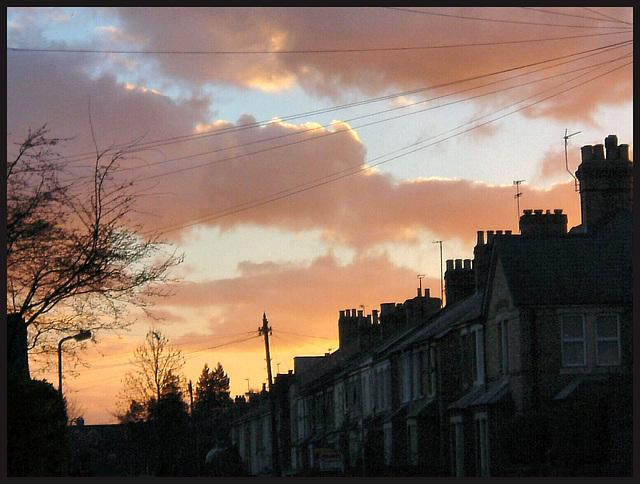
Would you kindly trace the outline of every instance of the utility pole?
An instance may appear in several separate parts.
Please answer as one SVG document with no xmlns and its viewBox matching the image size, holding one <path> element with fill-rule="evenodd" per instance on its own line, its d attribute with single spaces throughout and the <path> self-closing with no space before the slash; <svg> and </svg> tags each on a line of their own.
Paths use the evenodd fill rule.
<svg viewBox="0 0 640 484">
<path fill-rule="evenodd" d="M 269 391 L 273 390 L 272 389 L 273 381 L 271 367 L 270 347 L 269 342 L 269 336 L 272 330 L 268 325 L 268 321 L 266 317 L 266 313 L 263 313 L 263 326 L 258 328 L 259 334 L 260 335 L 264 336 L 267 368 L 268 384 Z"/>
<path fill-rule="evenodd" d="M 273 389 L 273 380 L 271 368 L 271 360 L 270 353 L 269 336 L 272 330 L 268 325 L 268 321 L 265 313 L 263 313 L 263 326 L 258 328 L 259 334 L 264 337 L 268 379 L 271 422 L 272 457 L 273 465 L 273 470 L 276 477 L 281 477 L 281 468 L 279 446 L 279 435 L 277 427 L 276 405 L 275 396 Z"/>
<path fill-rule="evenodd" d="M 443 274 L 443 258 L 442 245 L 443 241 L 441 240 L 435 240 L 437 241 L 433 241 L 433 243 L 438 243 L 440 247 L 440 277 L 441 301 L 440 305 L 442 309 L 444 302 L 444 295 Z"/>
</svg>

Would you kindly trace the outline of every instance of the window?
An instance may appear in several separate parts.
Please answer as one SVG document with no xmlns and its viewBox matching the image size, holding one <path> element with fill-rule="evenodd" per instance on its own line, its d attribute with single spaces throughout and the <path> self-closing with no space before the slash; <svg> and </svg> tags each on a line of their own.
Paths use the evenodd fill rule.
<svg viewBox="0 0 640 484">
<path fill-rule="evenodd" d="M 383 409 L 387 410 L 391 408 L 392 401 L 391 394 L 391 371 L 390 366 L 386 366 L 383 373 Z"/>
<path fill-rule="evenodd" d="M 334 394 L 335 392 L 334 419 L 334 425 L 336 428 L 341 426 L 343 422 L 345 413 L 345 394 L 344 383 L 341 381 L 336 383 Z"/>
<path fill-rule="evenodd" d="M 489 476 L 489 439 L 487 419 L 487 414 L 483 412 L 474 415 L 475 430 L 476 436 L 476 468 L 479 476 Z"/>
<path fill-rule="evenodd" d="M 362 385 L 362 395 L 363 415 L 368 416 L 370 415 L 373 409 L 374 401 L 373 402 L 374 395 L 372 394 L 373 390 L 371 383 L 371 369 L 367 369 L 362 371 L 361 375 Z"/>
<path fill-rule="evenodd" d="M 461 333 L 462 353 L 462 358 L 461 363 L 463 366 L 463 373 L 467 375 L 467 383 L 471 383 L 474 385 L 480 385 L 484 383 L 484 347 L 482 326 L 478 325 L 472 327 L 462 329 Z"/>
<path fill-rule="evenodd" d="M 435 345 L 423 348 L 420 352 L 420 392 L 422 396 L 431 396 L 435 394 L 436 388 L 435 354 Z"/>
<path fill-rule="evenodd" d="M 586 351 L 585 328 L 584 315 L 562 315 L 561 320 L 562 344 L 562 360 L 563 366 L 586 366 Z"/>
<path fill-rule="evenodd" d="M 587 313 L 583 314 L 569 314 L 561 315 L 562 349 L 562 363 L 564 367 L 588 367 L 592 369 L 597 366 L 616 366 L 621 364 L 621 335 L 619 315 L 615 313 Z"/>
<path fill-rule="evenodd" d="M 453 451 L 452 454 L 452 469 L 454 477 L 464 477 L 464 447 L 463 424 L 461 415 L 450 418 L 451 430 L 451 447 Z"/>
<path fill-rule="evenodd" d="M 401 367 L 400 365 L 402 388 L 402 402 L 405 403 L 411 400 L 411 357 L 409 353 L 403 353 L 401 357 Z"/>
<path fill-rule="evenodd" d="M 620 332 L 618 314 L 604 314 L 596 316 L 596 363 L 600 366 L 620 365 Z"/>
<path fill-rule="evenodd" d="M 383 426 L 384 458 L 386 465 L 391 465 L 392 461 L 393 453 L 393 446 L 392 423 L 385 423 Z"/>
<path fill-rule="evenodd" d="M 391 396 L 390 381 L 390 368 L 387 362 L 377 368 L 375 373 L 376 377 L 375 385 L 376 389 L 375 391 L 376 395 L 376 412 L 383 411 L 389 409 Z"/>
<path fill-rule="evenodd" d="M 412 388 L 411 391 L 411 396 L 413 400 L 419 398 L 420 389 L 419 388 L 420 362 L 420 353 L 417 351 L 413 351 L 412 355 L 411 368 L 412 375 L 411 380 L 411 384 Z"/>
<path fill-rule="evenodd" d="M 407 430 L 408 452 L 408 464 L 412 466 L 417 466 L 419 462 L 418 443 L 418 436 L 417 423 L 416 419 L 408 419 L 406 424 Z"/>
<path fill-rule="evenodd" d="M 509 323 L 508 319 L 503 319 L 498 321 L 498 330 L 499 334 L 498 336 L 500 356 L 500 371 L 502 375 L 509 375 L 509 361 L 510 357 L 509 340 Z"/>
<path fill-rule="evenodd" d="M 429 348 L 428 354 L 429 356 L 428 375 L 429 390 L 428 395 L 434 395 L 436 391 L 436 346 L 432 344 Z"/>
</svg>

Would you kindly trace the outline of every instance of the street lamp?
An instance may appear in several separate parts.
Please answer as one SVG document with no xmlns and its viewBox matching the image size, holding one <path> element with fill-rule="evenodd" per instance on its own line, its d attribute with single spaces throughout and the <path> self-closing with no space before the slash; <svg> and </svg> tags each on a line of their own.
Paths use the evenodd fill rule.
<svg viewBox="0 0 640 484">
<path fill-rule="evenodd" d="M 92 336 L 91 331 L 87 330 L 82 330 L 75 335 L 65 337 L 60 340 L 58 344 L 58 366 L 59 388 L 59 392 L 61 397 L 63 396 L 62 389 L 62 344 L 66 341 L 71 339 L 75 339 L 77 341 L 81 341 L 89 339 Z"/>
</svg>

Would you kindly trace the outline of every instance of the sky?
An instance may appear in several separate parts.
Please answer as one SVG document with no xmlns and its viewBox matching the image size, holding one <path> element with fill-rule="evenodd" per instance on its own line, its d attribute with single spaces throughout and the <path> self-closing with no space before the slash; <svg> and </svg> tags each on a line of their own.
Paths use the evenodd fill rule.
<svg viewBox="0 0 640 484">
<path fill-rule="evenodd" d="M 612 133 L 633 152 L 633 7 L 218 7 L 7 7 L 7 149 L 9 159 L 30 128 L 47 124 L 51 135 L 69 139 L 59 149 L 64 157 L 94 152 L 92 132 L 99 150 L 130 142 L 143 149 L 123 167 L 142 194 L 134 216 L 146 233 L 158 233 L 186 258 L 173 275 L 179 279 L 172 296 L 155 301 L 153 320 L 132 310 L 130 331 L 98 334 L 81 348 L 82 364 L 64 369 L 64 395 L 87 424 L 115 423 L 116 401 L 134 352 L 152 326 L 160 329 L 185 358 L 184 376 L 195 384 L 205 363 L 212 367 L 220 363 L 230 378 L 232 396 L 259 389 L 267 382 L 264 342 L 257 332 L 265 312 L 272 330 L 270 345 L 274 374 L 293 370 L 294 356 L 322 355 L 336 350 L 338 311 L 358 307 L 368 313 L 388 302 L 400 303 L 415 296 L 419 284 L 440 298 L 440 272 L 445 260 L 473 258 L 477 230 L 518 230 L 518 217 L 524 209 L 564 209 L 571 227 L 580 224 L 579 196 L 574 182 L 581 146 L 600 144 Z M 31 376 L 57 383 L 57 375 L 32 359 Z"/>
</svg>

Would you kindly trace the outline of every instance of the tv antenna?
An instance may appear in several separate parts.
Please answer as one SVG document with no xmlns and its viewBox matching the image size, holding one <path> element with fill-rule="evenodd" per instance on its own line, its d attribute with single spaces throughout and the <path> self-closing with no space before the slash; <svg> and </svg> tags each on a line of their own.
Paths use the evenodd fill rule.
<svg viewBox="0 0 640 484">
<path fill-rule="evenodd" d="M 422 296 L 422 279 L 426 277 L 426 274 L 418 274 L 417 277 L 419 281 L 419 295 Z"/>
<path fill-rule="evenodd" d="M 443 273 L 443 256 L 442 247 L 443 241 L 441 240 L 435 240 L 431 243 L 437 243 L 439 244 L 440 254 L 440 306 L 442 309 L 444 302 L 444 296 Z"/>
<path fill-rule="evenodd" d="M 518 220 L 519 222 L 520 212 L 520 204 L 519 200 L 522 195 L 520 191 L 520 185 L 526 180 L 514 180 L 512 184 L 516 186 L 516 195 L 514 195 L 514 197 L 517 201 L 517 206 Z"/>
<path fill-rule="evenodd" d="M 568 139 L 573 136 L 578 134 L 582 131 L 575 132 L 569 135 L 567 129 L 565 129 L 565 136 L 563 137 L 564 141 L 565 161 L 565 167 L 567 172 L 573 177 L 574 181 L 574 185 L 575 191 L 579 191 L 578 181 L 574 174 L 569 170 L 568 165 Z"/>
</svg>

